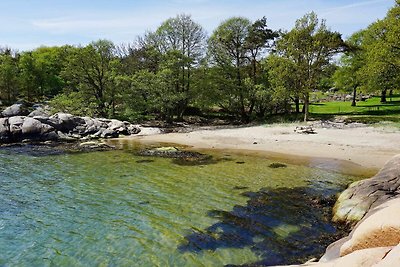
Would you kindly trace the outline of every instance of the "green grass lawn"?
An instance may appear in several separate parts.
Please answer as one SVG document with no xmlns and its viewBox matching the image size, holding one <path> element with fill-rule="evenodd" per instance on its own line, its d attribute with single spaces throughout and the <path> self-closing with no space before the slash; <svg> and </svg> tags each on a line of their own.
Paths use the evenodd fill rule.
<svg viewBox="0 0 400 267">
<path fill-rule="evenodd" d="M 346 116 L 347 120 L 368 123 L 377 123 L 385 121 L 400 122 L 400 95 L 395 95 L 391 100 L 389 97 L 387 103 L 380 103 L 380 97 L 373 97 L 365 101 L 361 101 L 357 102 L 357 106 L 352 107 L 350 101 L 327 102 L 323 103 L 312 103 L 309 110 L 312 117 L 317 118 L 328 118 L 336 116 Z"/>
</svg>

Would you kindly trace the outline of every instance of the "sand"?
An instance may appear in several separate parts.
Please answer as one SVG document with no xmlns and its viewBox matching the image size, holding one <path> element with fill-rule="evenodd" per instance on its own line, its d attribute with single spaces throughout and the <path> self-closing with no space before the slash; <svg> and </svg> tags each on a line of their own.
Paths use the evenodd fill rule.
<svg viewBox="0 0 400 267">
<path fill-rule="evenodd" d="M 247 151 L 283 154 L 293 158 L 300 157 L 314 158 L 318 165 L 318 158 L 323 165 L 325 159 L 344 161 L 362 167 L 377 170 L 383 166 L 385 162 L 395 155 L 400 153 L 400 132 L 397 128 L 385 127 L 370 127 L 363 125 L 333 125 L 328 126 L 318 125 L 314 127 L 316 134 L 301 134 L 294 131 L 298 124 L 284 124 L 280 125 L 271 125 L 222 129 L 200 129 L 187 133 L 157 134 L 157 131 L 144 131 L 151 134 L 143 134 L 139 136 L 128 137 L 143 142 L 150 142 L 167 143 L 187 145 L 195 149 L 214 149 Z"/>
</svg>

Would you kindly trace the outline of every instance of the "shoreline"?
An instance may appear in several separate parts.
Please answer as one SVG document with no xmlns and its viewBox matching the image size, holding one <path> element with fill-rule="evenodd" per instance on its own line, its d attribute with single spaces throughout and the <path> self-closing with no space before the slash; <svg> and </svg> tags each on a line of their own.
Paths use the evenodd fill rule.
<svg viewBox="0 0 400 267">
<path fill-rule="evenodd" d="M 199 130 L 187 133 L 178 133 L 147 135 L 123 138 L 121 142 L 133 140 L 141 143 L 166 144 L 182 144 L 196 150 L 233 150 L 240 153 L 257 153 L 268 156 L 286 155 L 288 159 L 297 160 L 299 164 L 318 162 L 323 165 L 313 167 L 330 169 L 336 162 L 336 170 L 353 170 L 357 167 L 367 172 L 363 176 L 371 178 L 354 183 L 342 192 L 333 209 L 334 221 L 340 221 L 337 216 L 345 214 L 344 223 L 350 224 L 359 221 L 348 235 L 330 244 L 318 262 L 313 259 L 303 264 L 289 266 L 334 266 L 338 265 L 349 266 L 397 266 L 399 263 L 400 245 L 398 245 L 400 239 L 398 217 L 393 215 L 400 209 L 400 201 L 397 197 L 399 180 L 398 169 L 400 165 L 400 145 L 397 141 L 400 134 L 398 129 L 383 127 L 377 128 L 361 125 L 354 127 L 336 129 L 320 127 L 315 129 L 318 134 L 300 134 L 293 132 L 294 125 L 288 124 L 283 126 L 264 127 L 260 126 L 230 129 L 214 130 Z M 368 175 L 368 171 L 376 170 Z"/>
<path fill-rule="evenodd" d="M 400 130 L 388 127 L 372 127 L 363 125 L 355 127 L 347 126 L 340 128 L 327 128 L 320 126 L 314 127 L 316 134 L 302 134 L 294 132 L 297 124 L 284 124 L 280 125 L 240 127 L 221 129 L 197 129 L 193 131 L 184 133 L 159 133 L 150 131 L 150 135 L 146 133 L 115 139 L 121 141 L 136 141 L 149 144 L 154 143 L 183 145 L 186 149 L 197 150 L 235 151 L 235 153 L 256 154 L 279 160 L 285 160 L 289 163 L 299 164 L 328 169 L 340 168 L 347 172 L 355 173 L 367 177 L 376 173 L 389 159 L 400 153 L 400 145 L 398 141 L 400 136 Z"/>
</svg>

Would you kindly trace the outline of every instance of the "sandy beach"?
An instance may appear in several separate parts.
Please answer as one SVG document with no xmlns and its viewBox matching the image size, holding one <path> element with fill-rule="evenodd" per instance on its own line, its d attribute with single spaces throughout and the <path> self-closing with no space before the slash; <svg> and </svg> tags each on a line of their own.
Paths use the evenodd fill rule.
<svg viewBox="0 0 400 267">
<path fill-rule="evenodd" d="M 373 127 L 362 125 L 353 126 L 344 125 L 332 127 L 326 127 L 319 125 L 313 126 L 317 134 L 301 134 L 294 131 L 299 124 L 283 124 L 279 125 L 271 125 L 222 129 L 201 129 L 186 133 L 155 134 L 152 130 L 138 136 L 128 137 L 143 142 L 154 142 L 186 145 L 196 149 L 210 149 L 247 151 L 268 153 L 272 156 L 286 155 L 291 158 L 302 157 L 314 159 L 315 164 L 324 164 L 324 159 L 329 160 L 330 164 L 334 161 L 346 162 L 354 166 L 377 170 L 383 166 L 385 162 L 395 155 L 400 153 L 400 132 L 397 128 L 385 127 Z"/>
</svg>

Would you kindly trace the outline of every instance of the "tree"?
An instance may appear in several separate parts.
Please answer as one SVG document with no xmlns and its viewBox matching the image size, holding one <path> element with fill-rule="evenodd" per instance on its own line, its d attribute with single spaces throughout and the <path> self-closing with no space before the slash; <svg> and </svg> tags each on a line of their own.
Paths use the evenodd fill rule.
<svg viewBox="0 0 400 267">
<path fill-rule="evenodd" d="M 270 102 L 270 92 L 266 92 L 270 84 L 265 74 L 260 66 L 260 62 L 266 51 L 271 49 L 273 45 L 273 41 L 279 36 L 279 33 L 268 28 L 266 17 L 257 20 L 249 26 L 248 33 L 245 42 L 245 46 L 248 51 L 248 56 L 252 66 L 251 79 L 245 79 L 245 85 L 250 93 L 249 96 L 249 117 L 255 108 L 258 116 L 262 118 L 267 110 L 268 102 Z"/>
<path fill-rule="evenodd" d="M 209 39 L 209 53 L 213 65 L 217 67 L 220 73 L 219 76 L 226 80 L 216 89 L 221 91 L 221 95 L 228 95 L 218 104 L 223 108 L 240 115 L 242 121 L 248 121 L 257 103 L 257 97 L 261 95 L 258 91 L 264 87 L 260 85 L 262 75 L 260 75 L 259 61 L 261 56 L 266 48 L 270 47 L 270 42 L 276 37 L 276 33 L 271 30 L 267 27 L 265 18 L 252 23 L 248 19 L 240 17 L 233 17 L 220 24 Z M 250 81 L 245 79 L 250 77 Z"/>
<path fill-rule="evenodd" d="M 115 112 L 115 98 L 116 90 L 114 82 L 115 75 L 114 71 L 116 67 L 117 61 L 115 54 L 115 47 L 112 42 L 105 40 L 100 40 L 90 44 L 85 47 L 80 47 L 76 48 L 70 47 L 68 54 L 66 66 L 62 72 L 62 76 L 67 82 L 67 86 L 73 91 L 82 91 L 86 96 L 88 101 L 95 101 L 97 108 L 97 115 L 104 116 L 113 116 Z"/>
<path fill-rule="evenodd" d="M 341 57 L 340 62 L 340 66 L 335 72 L 333 76 L 334 81 L 336 87 L 341 88 L 352 91 L 352 102 L 351 106 L 356 106 L 356 102 L 357 90 L 363 83 L 364 79 L 362 68 L 365 63 L 365 51 L 361 48 L 365 31 L 360 31 L 353 34 L 347 41 L 350 49 Z"/>
<path fill-rule="evenodd" d="M 295 65 L 294 77 L 298 82 L 297 90 L 304 103 L 304 120 L 308 120 L 309 112 L 309 95 L 312 89 L 316 89 L 325 69 L 334 55 L 345 50 L 346 46 L 339 33 L 330 31 L 327 27 L 324 20 L 320 21 L 315 13 L 312 12 L 297 20 L 294 28 L 290 31 L 283 34 L 281 39 L 277 43 L 277 54 L 292 61 Z"/>
<path fill-rule="evenodd" d="M 365 31 L 365 35 L 362 46 L 364 49 L 366 54 L 365 56 L 366 60 L 363 69 L 364 76 L 368 86 L 372 90 L 381 90 L 381 101 L 382 103 L 386 102 L 386 97 L 387 91 L 395 89 L 400 81 L 400 9 L 400 1 L 396 1 L 395 6 L 389 10 L 385 18 L 372 23 Z"/>
<path fill-rule="evenodd" d="M 264 70 L 268 73 L 269 79 L 273 93 L 272 97 L 272 102 L 275 102 L 275 105 L 280 105 L 287 106 L 290 100 L 295 103 L 295 109 L 296 113 L 300 113 L 299 102 L 300 96 L 299 92 L 301 92 L 299 80 L 295 74 L 297 70 L 295 62 L 287 58 L 274 55 L 272 55 L 265 59 L 264 66 Z"/>
<path fill-rule="evenodd" d="M 171 62 L 171 55 L 175 55 L 175 57 L 178 61 L 174 62 L 174 67 L 169 69 L 169 71 L 174 71 L 172 80 L 174 83 L 175 93 L 180 95 L 178 102 L 174 104 L 174 113 L 180 121 L 186 109 L 193 97 L 194 91 L 192 87 L 193 81 L 192 73 L 194 68 L 198 67 L 200 62 L 204 55 L 206 34 L 201 26 L 192 20 L 190 16 L 184 14 L 167 20 L 153 33 L 147 33 L 145 37 L 142 41 L 149 52 L 153 47 L 169 62 Z"/>
<path fill-rule="evenodd" d="M 260 71 L 259 64 L 260 58 L 264 55 L 265 49 L 273 47 L 272 41 L 279 36 L 278 32 L 272 30 L 267 27 L 266 16 L 261 19 L 257 20 L 252 24 L 248 28 L 248 33 L 245 40 L 245 46 L 249 52 L 249 58 L 251 62 L 252 68 L 252 76 L 254 83 L 257 83 L 257 79 L 259 75 L 259 69 Z"/>
<path fill-rule="evenodd" d="M 65 47 L 41 47 L 32 51 L 28 51 L 21 54 L 19 62 L 21 90 L 21 93 L 30 100 L 36 99 L 37 100 L 41 100 L 44 98 L 50 98 L 61 92 L 64 86 L 64 81 L 60 75 L 62 69 L 65 61 Z"/>
<path fill-rule="evenodd" d="M 9 104 L 10 103 L 15 100 L 18 95 L 18 87 L 19 89 L 18 78 L 19 73 L 18 66 L 18 54 L 12 53 L 11 49 L 5 49 L 0 55 L 0 99 L 6 100 Z"/>
</svg>

